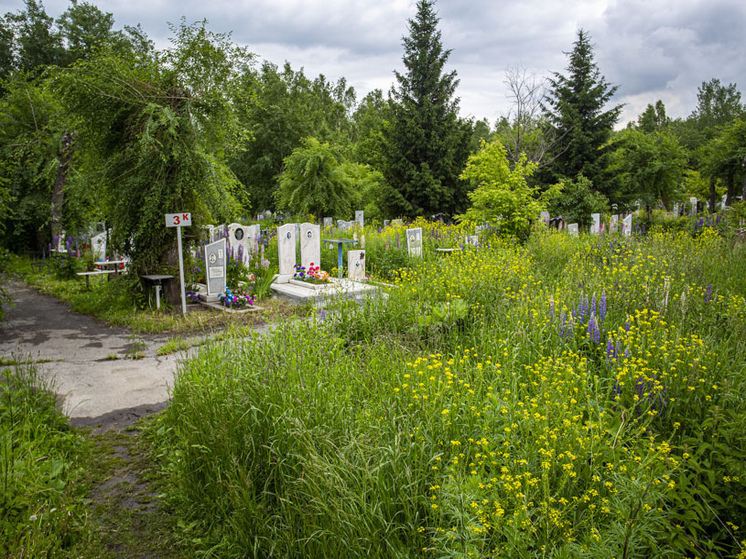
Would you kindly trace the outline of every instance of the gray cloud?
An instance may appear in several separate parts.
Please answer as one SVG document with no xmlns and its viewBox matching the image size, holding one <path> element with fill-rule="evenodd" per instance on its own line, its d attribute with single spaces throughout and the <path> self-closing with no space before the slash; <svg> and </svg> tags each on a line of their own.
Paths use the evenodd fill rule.
<svg viewBox="0 0 746 559">
<path fill-rule="evenodd" d="M 743 31 L 746 26 L 746 4 L 741 0 L 605 0 L 572 0 L 560 2 L 549 0 L 439 0 L 436 4 L 445 48 L 452 49 L 448 68 L 458 70 L 462 114 L 493 119 L 509 110 L 503 70 L 518 63 L 539 77 L 566 70 L 566 52 L 571 51 L 578 27 L 590 32 L 597 62 L 607 81 L 620 87 L 613 102 L 626 103 L 621 124 L 638 116 L 648 104 L 662 98 L 671 116 L 687 116 L 693 109 L 699 84 L 716 76 L 726 84 L 746 78 Z M 359 99 L 373 87 L 387 91 L 394 81 L 393 70 L 402 70 L 402 36 L 407 33 L 407 19 L 415 15 L 415 0 L 215 0 L 207 2 L 196 0 L 106 0 L 94 3 L 102 10 L 113 13 L 118 26 L 140 24 L 160 48 L 168 45 L 168 22 L 178 24 L 183 15 L 189 23 L 209 19 L 211 30 L 232 33 L 233 41 L 246 45 L 259 56 L 281 65 L 286 59 L 296 68 L 303 67 L 309 77 L 322 73 L 331 81 L 344 77 L 357 89 Z M 64 0 L 49 0 L 44 4 L 49 14 L 57 17 L 70 5 Z M 2 13 L 22 9 L 22 1 L 0 1 Z"/>
</svg>

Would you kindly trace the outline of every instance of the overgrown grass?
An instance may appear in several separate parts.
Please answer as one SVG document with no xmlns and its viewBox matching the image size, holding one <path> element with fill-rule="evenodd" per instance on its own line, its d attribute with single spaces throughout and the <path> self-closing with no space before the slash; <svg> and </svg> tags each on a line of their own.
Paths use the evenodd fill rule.
<svg viewBox="0 0 746 559">
<path fill-rule="evenodd" d="M 92 539 L 84 502 L 85 488 L 81 481 L 82 474 L 81 461 L 86 453 L 86 446 L 82 437 L 68 427 L 65 417 L 56 410 L 55 397 L 51 390 L 37 375 L 34 364 L 22 364 L 23 359 L 18 359 L 19 364 L 0 371 L 0 535 L 0 555 L 7 557 L 78 557 Z"/>
<path fill-rule="evenodd" d="M 706 230 L 695 238 L 685 233 L 658 233 L 644 237 L 570 237 L 552 232 L 535 234 L 525 247 L 501 242 L 407 265 L 391 272 L 395 285 L 382 297 L 359 306 L 346 301 L 304 323 L 288 324 L 261 338 L 235 338 L 206 347 L 181 372 L 158 432 L 171 483 L 169 494 L 208 555 L 224 557 L 679 557 L 683 556 L 744 557 L 746 518 L 746 379 L 746 249 Z"/>
</svg>

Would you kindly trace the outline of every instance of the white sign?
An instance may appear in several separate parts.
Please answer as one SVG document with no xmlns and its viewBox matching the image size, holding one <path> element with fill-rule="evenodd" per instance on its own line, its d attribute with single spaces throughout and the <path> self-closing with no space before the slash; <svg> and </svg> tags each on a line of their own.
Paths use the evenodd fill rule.
<svg viewBox="0 0 746 559">
<path fill-rule="evenodd" d="M 178 213 L 174 214 L 165 214 L 166 227 L 175 227 L 192 226 L 191 213 Z"/>
</svg>

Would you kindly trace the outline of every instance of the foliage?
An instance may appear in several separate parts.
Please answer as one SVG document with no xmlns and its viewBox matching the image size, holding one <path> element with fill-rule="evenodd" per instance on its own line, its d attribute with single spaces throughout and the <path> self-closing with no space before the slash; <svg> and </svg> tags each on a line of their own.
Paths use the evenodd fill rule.
<svg viewBox="0 0 746 559">
<path fill-rule="evenodd" d="M 467 185 L 458 178 L 468 156 L 471 137 L 471 123 L 458 118 L 458 98 L 454 97 L 457 81 L 455 71 L 443 72 L 450 52 L 443 49 L 434 3 L 430 0 L 418 0 L 416 17 L 409 21 L 409 35 L 403 38 L 405 74 L 395 72 L 398 86 L 390 92 L 390 122 L 384 127 L 385 151 L 383 171 L 388 187 L 379 205 L 386 216 L 430 216 L 441 212 L 452 215 L 465 209 L 467 202 Z"/>
<path fill-rule="evenodd" d="M 616 200 L 626 199 L 628 203 L 634 200 L 641 200 L 647 208 L 651 208 L 661 201 L 665 207 L 670 207 L 672 200 L 680 198 L 679 190 L 686 162 L 685 154 L 675 137 L 665 133 L 647 133 L 637 130 L 624 130 L 614 141 L 615 149 L 611 157 L 612 161 L 609 169 L 621 185 L 623 196 L 617 195 Z"/>
<path fill-rule="evenodd" d="M 611 100 L 618 87 L 608 84 L 594 61 L 593 49 L 588 33 L 581 29 L 577 34 L 577 38 L 572 51 L 568 54 L 569 62 L 566 75 L 555 72 L 549 81 L 550 86 L 546 99 L 545 112 L 555 130 L 556 143 L 553 163 L 551 169 L 556 177 L 572 178 L 580 174 L 588 178 L 597 189 L 604 193 L 603 173 L 603 157 L 606 151 L 605 147 L 621 111 L 620 105 L 604 110 L 605 105 Z"/>
<path fill-rule="evenodd" d="M 255 209 L 262 211 L 275 209 L 278 180 L 283 168 L 283 161 L 296 149 L 301 147 L 303 138 L 316 137 L 323 143 L 331 142 L 337 145 L 347 145 L 351 132 L 348 118 L 355 100 L 355 93 L 343 78 L 334 84 L 321 75 L 311 81 L 302 70 L 293 70 L 289 62 L 280 70 L 273 64 L 265 62 L 259 71 L 248 72 L 241 77 L 239 91 L 235 94 L 239 121 L 250 136 L 240 150 L 230 156 L 230 166 L 244 186 L 243 197 L 248 198 Z"/>
<path fill-rule="evenodd" d="M 350 163 L 346 166 L 341 165 L 339 150 L 327 143 L 321 143 L 315 138 L 308 138 L 303 141 L 302 147 L 296 149 L 284 160 L 284 169 L 279 179 L 279 185 L 276 195 L 278 208 L 296 214 L 310 214 L 316 216 L 343 216 L 351 213 L 360 196 L 351 177 L 346 170 L 351 168 Z"/>
<path fill-rule="evenodd" d="M 163 228 L 163 214 L 169 211 L 191 210 L 194 226 L 236 213 L 232 192 L 238 184 L 216 149 L 225 146 L 235 131 L 233 111 L 228 101 L 227 90 L 237 74 L 250 60 L 243 50 L 229 44 L 226 36 L 209 33 L 203 25 L 189 27 L 182 24 L 173 40 L 175 46 L 161 55 L 165 65 L 153 58 L 119 55 L 103 52 L 89 60 L 80 60 L 69 70 L 58 73 L 57 84 L 66 108 L 79 119 L 81 140 L 100 160 L 99 174 L 94 179 L 104 187 L 103 198 L 107 222 L 113 226 L 113 244 L 120 254 L 131 256 L 133 271 L 153 270 L 169 261 L 175 236 L 174 228 Z"/>
<path fill-rule="evenodd" d="M 580 174 L 575 180 L 562 179 L 553 193 L 548 197 L 548 207 L 552 216 L 562 216 L 564 223 L 577 223 L 581 229 L 587 229 L 592 223 L 591 213 L 606 213 L 608 209 L 608 200 L 601 194 L 593 190 L 591 181 Z"/>
<path fill-rule="evenodd" d="M 86 490 L 80 482 L 82 472 L 80 465 L 85 449 L 82 438 L 68 427 L 65 417 L 56 410 L 56 398 L 51 386 L 42 382 L 34 365 L 18 364 L 13 367 L 0 370 L 0 483 L 0 554 L 7 557 L 50 557 L 68 553 L 72 556 L 84 549 L 89 530 L 83 499 Z"/>
<path fill-rule="evenodd" d="M 515 235 L 526 239 L 533 223 L 545 206 L 537 195 L 539 189 L 528 185 L 527 181 L 536 169 L 536 165 L 528 162 L 525 156 L 520 159 L 512 169 L 507 159 L 507 151 L 499 140 L 488 143 L 483 143 L 479 151 L 470 157 L 461 178 L 470 182 L 473 189 L 468 195 L 473 205 L 457 220 L 478 225 L 485 223 L 496 227 L 501 235 Z M 550 196 L 545 192 L 544 197 Z"/>
<path fill-rule="evenodd" d="M 8 234 L 2 236 L 2 244 L 15 252 L 38 251 L 52 238 L 47 227 L 50 221 L 49 204 L 51 198 L 51 187 L 56 172 L 59 154 L 58 142 L 61 135 L 61 108 L 45 82 L 36 84 L 28 81 L 25 76 L 17 76 L 6 83 L 7 93 L 0 103 L 0 229 Z"/>
</svg>

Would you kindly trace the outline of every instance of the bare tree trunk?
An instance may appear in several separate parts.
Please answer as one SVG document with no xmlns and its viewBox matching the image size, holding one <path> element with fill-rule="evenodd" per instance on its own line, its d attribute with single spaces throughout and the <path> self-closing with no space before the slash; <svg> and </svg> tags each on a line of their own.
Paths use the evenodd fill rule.
<svg viewBox="0 0 746 559">
<path fill-rule="evenodd" d="M 53 188 L 51 203 L 51 225 L 52 239 L 61 234 L 61 221 L 65 187 L 74 150 L 74 141 L 76 133 L 73 131 L 66 131 L 62 138 L 62 146 L 59 166 Z"/>
</svg>

